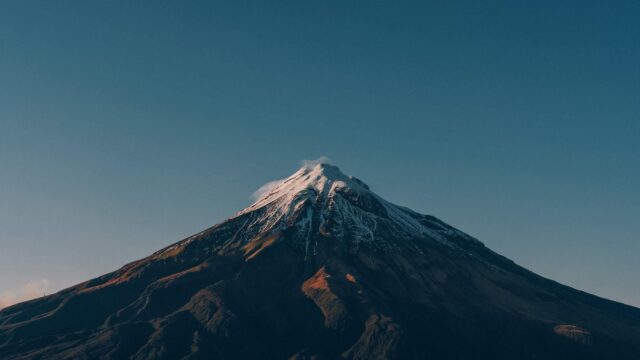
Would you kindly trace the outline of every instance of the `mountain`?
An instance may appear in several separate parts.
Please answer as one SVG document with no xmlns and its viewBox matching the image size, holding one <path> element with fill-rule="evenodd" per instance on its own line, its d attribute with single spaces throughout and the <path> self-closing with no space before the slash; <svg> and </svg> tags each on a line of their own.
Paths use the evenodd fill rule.
<svg viewBox="0 0 640 360">
<path fill-rule="evenodd" d="M 372 192 L 365 183 L 328 164 L 305 166 L 284 180 L 270 184 L 254 204 L 225 221 L 111 273 L 42 298 L 18 304 L 0 311 L 0 359 L 448 359 L 640 359 L 640 309 L 596 297 L 538 276 L 485 247 L 481 242 L 433 217 L 388 202 Z"/>
</svg>

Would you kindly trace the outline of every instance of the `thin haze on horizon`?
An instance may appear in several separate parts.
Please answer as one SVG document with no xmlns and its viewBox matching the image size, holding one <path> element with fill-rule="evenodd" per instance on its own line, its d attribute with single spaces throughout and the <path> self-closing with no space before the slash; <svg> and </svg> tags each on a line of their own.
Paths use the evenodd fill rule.
<svg viewBox="0 0 640 360">
<path fill-rule="evenodd" d="M 108 272 L 221 221 L 247 206 L 261 185 L 291 175 L 304 159 L 329 158 L 347 174 L 363 179 L 377 194 L 392 202 L 437 217 L 484 242 L 490 248 L 540 275 L 597 295 L 640 307 L 640 240 L 640 186 L 640 144 L 640 3 L 636 1 L 504 1 L 485 4 L 477 1 L 388 3 L 331 1 L 307 3 L 288 1 L 258 2 L 152 2 L 16 1 L 4 3 L 0 18 L 0 307 L 55 291 Z"/>
</svg>

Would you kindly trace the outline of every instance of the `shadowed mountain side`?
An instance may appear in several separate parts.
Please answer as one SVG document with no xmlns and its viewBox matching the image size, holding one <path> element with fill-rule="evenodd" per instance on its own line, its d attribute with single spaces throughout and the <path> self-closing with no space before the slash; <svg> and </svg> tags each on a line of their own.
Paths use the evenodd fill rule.
<svg viewBox="0 0 640 360">
<path fill-rule="evenodd" d="M 481 242 L 430 216 L 421 215 L 378 198 L 362 181 L 342 174 L 336 167 L 323 164 L 302 168 L 233 218 L 106 275 L 45 297 L 0 310 L 0 359 L 256 359 L 426 359 L 640 359 L 640 310 L 566 287 L 532 273 L 484 247 Z"/>
</svg>

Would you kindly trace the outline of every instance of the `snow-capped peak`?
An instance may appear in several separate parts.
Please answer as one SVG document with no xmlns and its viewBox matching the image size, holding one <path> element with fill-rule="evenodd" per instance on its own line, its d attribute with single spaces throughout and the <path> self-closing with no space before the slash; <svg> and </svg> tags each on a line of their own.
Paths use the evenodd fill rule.
<svg viewBox="0 0 640 360">
<path fill-rule="evenodd" d="M 289 204 L 295 199 L 305 195 L 326 197 L 337 189 L 349 188 L 358 191 L 369 191 L 368 186 L 361 181 L 353 177 L 348 176 L 341 172 L 337 166 L 326 163 L 319 163 L 312 166 L 303 166 L 293 174 L 287 178 L 270 182 L 259 189 L 255 194 L 257 198 L 253 204 L 239 213 L 242 214 L 262 207 L 275 202 Z"/>
<path fill-rule="evenodd" d="M 264 186 L 257 192 L 256 201 L 235 216 L 247 216 L 245 227 L 247 234 L 263 235 L 293 228 L 297 237 L 305 239 L 307 252 L 314 250 L 319 237 L 330 237 L 342 240 L 346 239 L 357 246 L 361 243 L 384 242 L 387 238 L 428 239 L 450 246 L 454 245 L 447 239 L 454 236 L 474 239 L 432 217 L 419 214 L 409 209 L 392 204 L 373 193 L 365 183 L 355 177 L 344 175 L 337 166 L 325 163 L 318 163 L 311 166 L 304 166 L 287 178 L 271 182 Z"/>
</svg>

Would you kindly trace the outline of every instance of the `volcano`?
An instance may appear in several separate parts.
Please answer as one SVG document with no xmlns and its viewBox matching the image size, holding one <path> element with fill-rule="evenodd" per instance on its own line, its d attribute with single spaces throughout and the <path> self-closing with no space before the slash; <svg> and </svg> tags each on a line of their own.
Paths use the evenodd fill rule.
<svg viewBox="0 0 640 360">
<path fill-rule="evenodd" d="M 424 215 L 391 203 L 372 192 L 364 182 L 327 163 L 304 166 L 288 178 L 269 184 L 255 203 L 221 223 L 105 275 L 48 296 L 11 306 L 0 311 L 0 359 L 543 359 L 640 359 L 640 309 L 596 297 L 534 274 L 484 246 L 482 242 L 432 216 Z"/>
</svg>

